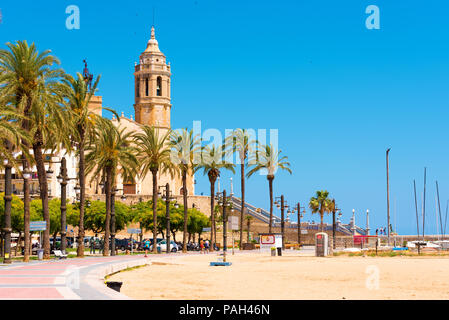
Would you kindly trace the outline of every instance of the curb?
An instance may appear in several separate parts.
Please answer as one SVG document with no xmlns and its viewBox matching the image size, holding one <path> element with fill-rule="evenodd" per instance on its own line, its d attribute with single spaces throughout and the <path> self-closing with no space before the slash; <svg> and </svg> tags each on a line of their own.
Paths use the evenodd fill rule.
<svg viewBox="0 0 449 320">
<path fill-rule="evenodd" d="M 151 262 L 149 258 L 142 258 L 140 259 L 134 260 L 116 263 L 105 266 L 100 266 L 87 274 L 85 280 L 89 286 L 93 288 L 97 291 L 107 296 L 111 299 L 116 300 L 132 300 L 129 297 L 110 288 L 106 286 L 104 278 L 109 275 L 120 271 L 129 268 L 146 265 L 151 265 Z"/>
</svg>

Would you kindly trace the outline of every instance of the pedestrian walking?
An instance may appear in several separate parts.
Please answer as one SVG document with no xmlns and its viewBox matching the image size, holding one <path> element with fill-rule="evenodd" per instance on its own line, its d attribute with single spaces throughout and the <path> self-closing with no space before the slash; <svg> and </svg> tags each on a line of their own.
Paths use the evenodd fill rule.
<svg viewBox="0 0 449 320">
<path fill-rule="evenodd" d="M 95 254 L 95 241 L 94 237 L 92 237 L 89 239 L 90 253 L 91 254 Z"/>
<path fill-rule="evenodd" d="M 210 240 L 206 239 L 205 244 L 205 252 L 208 253 L 210 249 L 209 245 L 209 241 Z"/>
<path fill-rule="evenodd" d="M 147 254 L 150 247 L 150 240 L 148 239 L 146 239 L 144 243 L 145 253 L 145 257 L 147 257 Z"/>
<path fill-rule="evenodd" d="M 202 255 L 204 252 L 204 243 L 203 239 L 200 239 L 200 251 Z"/>
</svg>

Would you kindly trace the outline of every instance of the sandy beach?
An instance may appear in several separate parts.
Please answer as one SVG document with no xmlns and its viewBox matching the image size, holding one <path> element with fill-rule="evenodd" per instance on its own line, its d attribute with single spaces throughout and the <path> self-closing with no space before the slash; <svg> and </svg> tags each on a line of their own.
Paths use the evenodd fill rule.
<svg viewBox="0 0 449 320">
<path fill-rule="evenodd" d="M 155 259 L 153 265 L 119 273 L 109 277 L 107 281 L 123 281 L 122 293 L 134 299 L 196 299 L 200 300 L 217 299 L 259 299 L 263 300 L 280 299 L 435 299 L 449 299 L 449 258 L 441 257 L 350 257 L 344 256 L 319 258 L 299 254 L 295 252 L 285 252 L 282 257 L 272 257 L 267 253 L 239 253 L 227 256 L 229 261 L 233 263 L 231 267 L 209 267 L 209 261 L 217 261 L 217 254 L 193 255 Z"/>
</svg>

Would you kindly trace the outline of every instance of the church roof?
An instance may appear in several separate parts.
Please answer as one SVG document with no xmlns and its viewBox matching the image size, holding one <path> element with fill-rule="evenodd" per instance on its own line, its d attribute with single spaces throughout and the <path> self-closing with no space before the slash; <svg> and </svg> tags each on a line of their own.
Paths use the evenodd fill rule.
<svg viewBox="0 0 449 320">
<path fill-rule="evenodd" d="M 154 26 L 152 26 L 151 31 L 151 37 L 147 44 L 147 47 L 144 52 L 151 53 L 161 53 L 161 52 L 158 46 L 158 42 L 155 37 L 155 31 Z"/>
</svg>

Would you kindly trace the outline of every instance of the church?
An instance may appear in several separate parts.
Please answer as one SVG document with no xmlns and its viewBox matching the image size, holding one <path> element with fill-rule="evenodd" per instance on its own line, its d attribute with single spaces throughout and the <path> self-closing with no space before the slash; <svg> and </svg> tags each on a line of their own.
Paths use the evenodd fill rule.
<svg viewBox="0 0 449 320">
<path fill-rule="evenodd" d="M 128 118 L 122 113 L 119 119 L 113 117 L 112 122 L 119 128 L 138 133 L 142 131 L 142 126 L 146 125 L 154 127 L 158 129 L 161 136 L 171 129 L 171 84 L 170 80 L 171 74 L 171 68 L 170 63 L 167 63 L 165 55 L 160 51 L 158 43 L 155 36 L 155 28 L 151 27 L 151 36 L 144 51 L 140 55 L 138 63 L 135 63 L 134 70 L 134 117 Z M 117 177 L 117 188 L 119 191 L 117 196 L 124 195 L 130 199 L 151 196 L 152 192 L 152 177 L 150 172 L 144 177 L 135 177 L 135 182 L 124 181 L 120 175 Z M 182 196 L 182 181 L 179 176 L 169 177 L 171 176 L 159 172 L 158 181 L 159 186 L 169 183 L 173 196 Z M 101 194 L 100 177 L 98 177 L 92 183 L 88 183 L 86 187 L 86 194 L 93 198 L 97 195 Z M 102 96 L 94 96 L 90 102 L 89 108 L 98 115 L 102 115 Z M 194 176 L 190 174 L 187 178 L 187 193 L 189 197 L 194 196 L 195 192 L 194 187 Z M 92 179 L 88 176 L 87 182 Z"/>
</svg>

